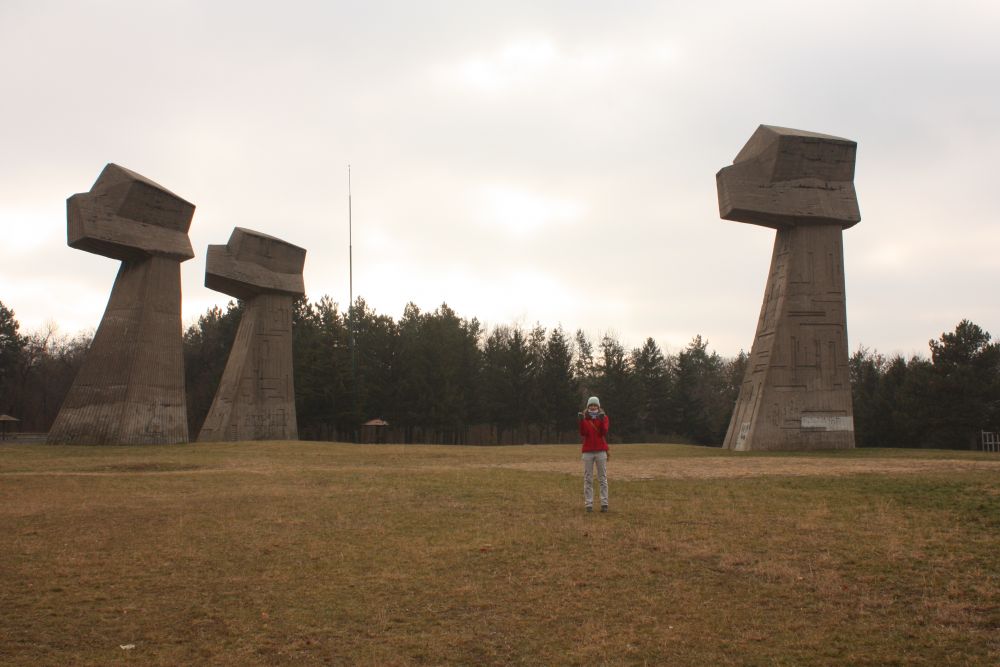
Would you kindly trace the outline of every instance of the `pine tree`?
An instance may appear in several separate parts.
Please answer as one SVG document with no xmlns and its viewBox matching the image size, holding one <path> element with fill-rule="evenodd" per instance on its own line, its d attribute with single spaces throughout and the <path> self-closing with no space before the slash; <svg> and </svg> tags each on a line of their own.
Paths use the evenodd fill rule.
<svg viewBox="0 0 1000 667">
<path fill-rule="evenodd" d="M 408 303 L 397 326 L 398 339 L 392 377 L 395 388 L 394 397 L 394 408 L 389 421 L 404 429 L 404 441 L 409 443 L 414 441 L 418 428 L 424 426 L 429 406 L 429 395 L 430 359 L 424 348 L 423 326 L 426 318 L 415 304 Z"/>
<path fill-rule="evenodd" d="M 543 440 L 548 441 L 554 437 L 557 442 L 562 442 L 563 433 L 574 431 L 576 423 L 575 416 L 578 400 L 572 369 L 573 357 L 570 342 L 561 326 L 551 331 L 545 346 L 542 368 L 539 384 L 541 397 L 540 401 L 544 431 Z"/>
<path fill-rule="evenodd" d="M 677 398 L 680 420 L 679 429 L 681 434 L 700 444 L 720 444 L 724 437 L 734 405 L 725 397 L 724 388 L 726 383 L 723 362 L 717 353 L 708 353 L 707 344 L 700 335 L 696 335 L 688 346 L 678 354 L 676 376 Z"/>
<path fill-rule="evenodd" d="M 613 421 L 612 436 L 619 442 L 636 438 L 640 431 L 638 397 L 635 379 L 629 359 L 624 347 L 610 331 L 601 338 L 600 355 L 596 364 L 596 379 L 597 391 L 602 407 Z"/>
<path fill-rule="evenodd" d="M 318 302 L 310 304 L 297 300 L 293 314 L 294 379 L 296 390 L 296 408 L 300 438 L 352 439 L 356 428 L 356 417 L 349 334 L 346 319 L 329 296 L 324 295 Z"/>
<path fill-rule="evenodd" d="M 668 432 L 665 428 L 669 416 L 672 390 L 670 370 L 666 358 L 657 344 L 652 338 L 647 338 L 643 346 L 632 351 L 631 364 L 634 370 L 636 390 L 636 415 L 638 430 L 644 439 L 650 437 L 655 440 L 660 435 Z"/>
<path fill-rule="evenodd" d="M 586 401 L 589 396 L 596 392 L 597 388 L 595 382 L 595 366 L 593 354 L 593 345 L 582 330 L 578 329 L 575 334 L 575 351 L 573 363 L 573 375 L 577 388 L 577 394 L 581 404 Z"/>
<path fill-rule="evenodd" d="M 934 447 L 965 448 L 976 448 L 980 431 L 995 428 L 1000 410 L 1000 343 L 992 342 L 990 334 L 969 320 L 962 320 L 952 333 L 943 333 L 938 341 L 930 340 L 932 370 L 931 389 L 933 398 L 929 406 L 929 427 L 928 440 Z"/>
<path fill-rule="evenodd" d="M 224 371 L 243 312 L 242 302 L 230 300 L 224 310 L 215 305 L 186 330 L 183 337 L 187 414 L 191 438 L 195 439 L 210 408 Z"/>
</svg>

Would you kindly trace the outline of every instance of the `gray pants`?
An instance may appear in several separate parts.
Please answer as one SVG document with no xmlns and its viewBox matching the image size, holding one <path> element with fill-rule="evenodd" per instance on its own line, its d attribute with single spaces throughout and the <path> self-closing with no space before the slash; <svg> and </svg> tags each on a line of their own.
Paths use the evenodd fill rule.
<svg viewBox="0 0 1000 667">
<path fill-rule="evenodd" d="M 598 477 L 600 489 L 600 500 L 602 506 L 608 506 L 608 483 L 606 470 L 607 458 L 607 452 L 603 451 L 597 452 L 583 452 L 582 457 L 584 472 L 584 493 L 585 507 L 593 507 L 593 472 L 594 464 L 596 463 Z"/>
</svg>

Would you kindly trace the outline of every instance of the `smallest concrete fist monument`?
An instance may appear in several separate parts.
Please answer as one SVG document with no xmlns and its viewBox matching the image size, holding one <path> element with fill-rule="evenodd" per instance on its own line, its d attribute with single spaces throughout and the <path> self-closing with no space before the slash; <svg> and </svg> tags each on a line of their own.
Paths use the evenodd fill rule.
<svg viewBox="0 0 1000 667">
<path fill-rule="evenodd" d="M 716 174 L 721 218 L 777 229 L 767 285 L 747 369 L 723 446 L 738 450 L 799 450 L 854 447 L 852 399 L 849 376 L 842 230 L 855 225 L 861 219 L 853 183 L 856 143 L 847 139 L 786 128 L 761 125 L 730 165 Z"/>
<path fill-rule="evenodd" d="M 68 244 L 74 248 L 122 261 L 106 310 L 83 363 L 48 435 L 48 442 L 79 444 L 154 444 L 188 442 L 182 344 L 180 263 L 194 256 L 187 233 L 196 207 L 143 176 L 114 164 L 107 165 L 89 192 L 74 195 L 67 200 Z"/>
<path fill-rule="evenodd" d="M 227 245 L 208 245 L 205 286 L 244 301 L 244 311 L 223 376 L 209 412 L 198 436 L 198 441 L 221 441 L 278 439 L 297 440 L 292 347 L 292 310 L 294 298 L 304 295 L 303 270 L 306 251 L 282 240 L 251 230 L 235 227 Z"/>
</svg>

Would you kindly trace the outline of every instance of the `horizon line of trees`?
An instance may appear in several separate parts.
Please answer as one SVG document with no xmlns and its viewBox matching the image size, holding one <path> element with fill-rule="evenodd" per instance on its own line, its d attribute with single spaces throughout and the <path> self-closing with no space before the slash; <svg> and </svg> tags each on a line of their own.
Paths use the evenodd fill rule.
<svg viewBox="0 0 1000 667">
<path fill-rule="evenodd" d="M 346 314 L 327 295 L 316 301 L 296 300 L 293 313 L 294 367 L 299 435 L 304 439 L 359 441 L 366 436 L 361 424 L 375 417 L 389 421 L 387 441 L 484 444 L 576 442 L 576 413 L 589 395 L 598 395 L 612 420 L 612 440 L 635 442 L 682 442 L 718 446 L 723 440 L 748 362 L 744 352 L 727 359 L 710 350 L 700 334 L 678 353 L 665 353 L 652 338 L 628 351 L 612 332 L 593 342 L 584 332 L 500 324 L 488 330 L 475 318 L 463 319 L 445 304 L 428 313 L 409 303 L 399 320 L 374 312 L 360 296 Z M 857 446 L 976 448 L 980 430 L 1000 430 L 1000 344 L 977 325 L 962 319 L 954 331 L 929 342 L 931 357 L 889 357 L 861 346 L 849 359 Z M 0 411 L 20 417 L 22 430 L 45 432 L 50 427 L 88 349 L 92 335 L 58 336 L 53 328 L 22 335 L 13 312 L 0 302 Z M 242 313 L 242 303 L 231 300 L 225 308 L 212 307 L 184 332 L 184 358 L 190 433 L 195 437 L 215 395 Z"/>
<path fill-rule="evenodd" d="M 461 318 L 446 303 L 428 313 L 409 303 L 399 320 L 374 312 L 361 297 L 346 314 L 326 295 L 318 301 L 296 300 L 293 313 L 294 365 L 298 425 L 301 438 L 360 440 L 362 423 L 375 417 L 389 421 L 390 441 L 454 443 L 506 443 L 571 442 L 577 439 L 576 415 L 589 395 L 598 395 L 614 421 L 613 432 L 617 440 L 665 440 L 706 443 L 722 440 L 742 377 L 746 354 L 729 361 L 708 350 L 700 335 L 676 355 L 666 355 L 651 338 L 641 347 L 628 352 L 612 333 L 592 342 L 581 330 L 571 335 L 561 327 L 548 330 L 538 325 L 528 329 L 515 325 L 497 325 L 488 330 L 476 319 Z M 184 333 L 189 416 L 193 430 L 206 416 L 243 311 L 240 303 L 232 300 L 225 309 L 213 307 Z"/>
</svg>

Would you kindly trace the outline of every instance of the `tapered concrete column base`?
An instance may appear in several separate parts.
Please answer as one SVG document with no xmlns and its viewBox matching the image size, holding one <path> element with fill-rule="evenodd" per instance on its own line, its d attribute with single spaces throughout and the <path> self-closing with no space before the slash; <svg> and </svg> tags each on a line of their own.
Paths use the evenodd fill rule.
<svg viewBox="0 0 1000 667">
<path fill-rule="evenodd" d="M 162 444 L 188 442 L 188 431 L 185 396 L 180 304 L 181 300 L 180 262 L 173 258 L 153 256 L 137 262 L 123 261 L 117 277 L 105 313 L 83 364 L 48 435 L 48 442 L 74 444 Z"/>
<path fill-rule="evenodd" d="M 293 377 L 292 332 L 292 313 L 293 297 L 285 294 L 265 293 L 248 299 L 221 382 L 212 405 L 199 434 L 197 441 L 281 440 L 298 440 Z"/>
<path fill-rule="evenodd" d="M 736 450 L 787 450 L 842 449 L 854 447 L 853 414 L 849 373 L 841 227 L 833 225 L 792 227 L 777 231 L 765 295 L 745 377 L 723 446 Z"/>
</svg>

